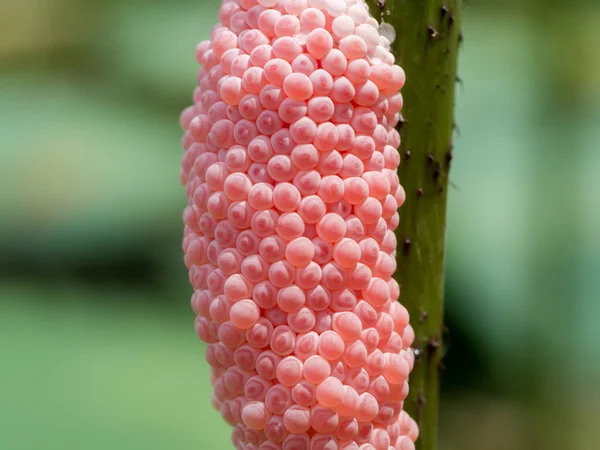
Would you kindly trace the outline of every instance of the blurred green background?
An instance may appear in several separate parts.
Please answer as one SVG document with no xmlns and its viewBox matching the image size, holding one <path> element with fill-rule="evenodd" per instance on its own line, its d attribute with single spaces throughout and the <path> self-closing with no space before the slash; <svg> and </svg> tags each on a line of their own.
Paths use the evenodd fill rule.
<svg viewBox="0 0 600 450">
<path fill-rule="evenodd" d="M 193 50 L 217 19 L 218 0 L 141 1 L 137 0 L 0 0 L 0 450 L 230 449 L 228 431 L 210 405 L 208 365 L 203 361 L 203 347 L 194 334 L 188 282 L 180 248 L 184 194 L 178 180 L 181 153 L 178 114 L 190 102 L 197 71 Z M 443 450 L 597 450 L 600 446 L 600 180 L 600 3 L 592 1 L 471 1 L 464 6 L 464 44 L 460 55 L 456 137 L 449 211 L 447 274 L 448 349 L 441 410 Z"/>
</svg>

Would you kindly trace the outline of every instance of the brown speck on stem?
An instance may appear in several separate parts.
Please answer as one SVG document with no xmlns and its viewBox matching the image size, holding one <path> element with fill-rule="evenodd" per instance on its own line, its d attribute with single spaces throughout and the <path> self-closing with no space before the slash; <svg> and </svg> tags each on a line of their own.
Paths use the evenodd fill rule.
<svg viewBox="0 0 600 450">
<path fill-rule="evenodd" d="M 420 349 L 418 348 L 414 348 L 413 350 L 415 358 L 415 361 L 419 361 L 421 357 L 422 354 Z"/>
<path fill-rule="evenodd" d="M 444 18 L 448 13 L 448 8 L 445 4 L 441 6 L 440 11 L 441 17 Z"/>
<path fill-rule="evenodd" d="M 410 150 L 406 150 L 405 153 L 405 159 L 408 160 L 411 158 L 411 152 Z"/>
<path fill-rule="evenodd" d="M 412 243 L 410 238 L 405 238 L 403 246 L 404 252 L 405 254 L 409 252 L 410 248 Z"/>
<path fill-rule="evenodd" d="M 447 167 L 450 167 L 451 162 L 453 158 L 453 147 L 451 143 L 448 147 L 446 154 L 446 163 Z"/>
<path fill-rule="evenodd" d="M 441 170 L 439 166 L 439 164 L 437 164 L 433 171 L 433 177 L 434 183 L 438 183 L 437 182 L 441 174 Z M 443 186 L 442 187 L 443 189 Z"/>
<path fill-rule="evenodd" d="M 436 38 L 439 34 L 437 30 L 435 29 L 433 25 L 429 25 L 427 28 L 428 32 L 428 36 L 432 39 Z"/>
<path fill-rule="evenodd" d="M 427 155 L 427 160 L 428 164 L 430 164 L 434 162 L 435 160 L 434 154 L 431 152 L 430 151 Z"/>
<path fill-rule="evenodd" d="M 428 317 L 428 312 L 423 309 L 421 309 L 419 317 L 419 319 L 421 323 L 425 321 Z"/>
<path fill-rule="evenodd" d="M 441 342 L 440 338 L 435 336 L 431 336 L 428 340 L 427 344 L 428 346 L 428 350 L 429 356 L 430 356 L 441 347 Z"/>
<path fill-rule="evenodd" d="M 409 122 L 407 121 L 406 121 L 402 115 L 401 113 L 398 122 L 398 123 L 396 126 L 397 131 L 400 132 L 402 129 L 405 123 Z"/>
<path fill-rule="evenodd" d="M 423 188 L 421 187 L 420 186 L 417 190 L 417 197 L 422 197 L 424 192 L 423 193 Z"/>
<path fill-rule="evenodd" d="M 453 122 L 452 129 L 456 132 L 459 137 L 460 135 L 460 130 L 459 126 L 455 123 L 457 122 Z"/>
<path fill-rule="evenodd" d="M 417 406 L 419 418 L 419 422 L 421 418 L 422 417 L 426 402 L 426 399 L 423 393 L 419 393 L 417 400 Z"/>
</svg>

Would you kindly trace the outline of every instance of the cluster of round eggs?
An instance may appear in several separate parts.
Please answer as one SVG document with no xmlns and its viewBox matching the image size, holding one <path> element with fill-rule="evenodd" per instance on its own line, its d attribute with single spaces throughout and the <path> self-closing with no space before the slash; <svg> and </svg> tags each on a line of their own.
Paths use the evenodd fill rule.
<svg viewBox="0 0 600 450">
<path fill-rule="evenodd" d="M 414 338 L 407 311 L 398 301 L 400 290 L 392 275 L 395 269 L 397 210 L 406 197 L 397 177 L 399 134 L 394 128 L 399 118 L 405 74 L 394 62 L 389 40 L 382 35 L 362 0 L 224 0 L 210 40 L 199 43 L 196 56 L 202 67 L 193 104 L 182 113 L 184 155 L 181 176 L 189 202 L 184 214 L 185 226 L 183 248 L 192 286 L 197 335 L 208 344 L 205 357 L 212 367 L 213 403 L 233 428 L 232 441 L 238 450 L 412 450 L 418 434 L 416 423 L 401 409 L 414 359 L 410 346 Z"/>
</svg>

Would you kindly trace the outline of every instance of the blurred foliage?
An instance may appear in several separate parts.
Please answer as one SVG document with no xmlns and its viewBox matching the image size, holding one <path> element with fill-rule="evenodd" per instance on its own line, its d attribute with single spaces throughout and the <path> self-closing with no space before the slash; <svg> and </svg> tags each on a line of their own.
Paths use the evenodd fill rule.
<svg viewBox="0 0 600 450">
<path fill-rule="evenodd" d="M 0 1 L 0 305 L 0 401 L 0 450 L 228 448 L 228 432 L 210 403 L 209 375 L 201 344 L 195 339 L 188 303 L 190 292 L 181 254 L 181 213 L 185 200 L 178 178 L 180 156 L 178 114 L 191 100 L 197 69 L 194 57 L 195 42 L 207 37 L 216 17 L 218 1 L 56 0 Z M 442 422 L 443 450 L 597 449 L 600 436 L 595 420 L 600 410 L 600 237 L 600 127 L 600 31 L 598 2 L 495 2 L 482 0 L 467 2 L 457 104 L 457 124 L 448 225 L 447 299 L 448 349 L 443 387 Z"/>
</svg>

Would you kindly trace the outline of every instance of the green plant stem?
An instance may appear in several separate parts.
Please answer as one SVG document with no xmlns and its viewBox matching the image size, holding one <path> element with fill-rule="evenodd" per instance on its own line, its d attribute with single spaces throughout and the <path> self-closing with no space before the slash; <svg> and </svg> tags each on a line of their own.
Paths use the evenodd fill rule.
<svg viewBox="0 0 600 450">
<path fill-rule="evenodd" d="M 410 378 L 410 392 L 404 407 L 419 424 L 420 436 L 416 446 L 418 450 L 435 450 L 438 446 L 439 384 L 442 362 L 444 261 L 446 208 L 454 124 L 453 111 L 458 49 L 462 40 L 460 29 L 460 12 L 461 0 L 367 0 L 373 16 L 392 25 L 397 34 L 391 47 L 397 61 L 406 72 L 407 80 L 402 92 L 404 97 L 403 118 L 398 125 L 402 140 L 399 151 L 402 159 L 399 169 L 400 181 L 406 192 L 406 200 L 400 211 L 400 223 L 396 233 L 398 241 L 397 256 L 398 267 L 395 276 L 401 287 L 400 300 L 409 310 L 416 337 L 413 345 L 416 356 L 415 366 Z"/>
</svg>

